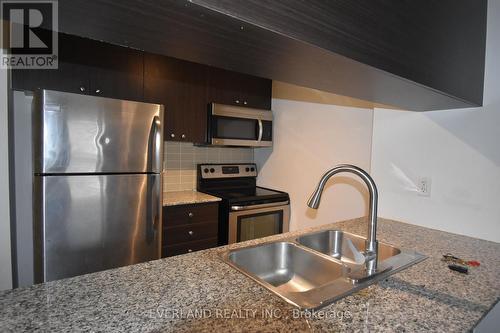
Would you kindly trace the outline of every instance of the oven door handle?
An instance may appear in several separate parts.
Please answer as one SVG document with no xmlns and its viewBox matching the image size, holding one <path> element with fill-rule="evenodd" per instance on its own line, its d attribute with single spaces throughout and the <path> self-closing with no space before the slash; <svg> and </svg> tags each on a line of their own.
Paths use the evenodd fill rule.
<svg viewBox="0 0 500 333">
<path fill-rule="evenodd" d="M 231 211 L 241 211 L 257 209 L 264 208 L 268 208 L 286 205 L 290 204 L 289 203 L 289 201 L 283 201 L 281 202 L 276 202 L 272 203 L 262 204 L 247 206 L 231 206 Z"/>
</svg>

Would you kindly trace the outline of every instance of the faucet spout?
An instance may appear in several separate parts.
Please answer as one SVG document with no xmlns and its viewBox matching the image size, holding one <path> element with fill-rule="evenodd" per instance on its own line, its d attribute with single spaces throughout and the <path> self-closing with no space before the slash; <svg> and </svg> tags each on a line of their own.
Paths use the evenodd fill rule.
<svg viewBox="0 0 500 333">
<path fill-rule="evenodd" d="M 377 268 L 378 243 L 376 238 L 377 222 L 378 191 L 375 183 L 369 174 L 362 169 L 353 165 L 345 164 L 336 166 L 325 173 L 320 180 L 315 190 L 309 199 L 307 204 L 311 208 L 318 209 L 326 182 L 333 176 L 339 173 L 347 172 L 356 175 L 362 179 L 366 185 L 369 191 L 369 203 L 368 228 L 366 246 L 366 251 L 367 257 L 370 261 L 370 267 L 368 271 L 375 272 Z"/>
</svg>

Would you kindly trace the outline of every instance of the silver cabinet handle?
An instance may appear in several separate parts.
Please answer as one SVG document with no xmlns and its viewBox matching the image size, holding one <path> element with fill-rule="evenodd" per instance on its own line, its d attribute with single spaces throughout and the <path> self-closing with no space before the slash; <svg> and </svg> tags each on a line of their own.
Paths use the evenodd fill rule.
<svg viewBox="0 0 500 333">
<path fill-rule="evenodd" d="M 188 215 L 191 219 L 194 215 L 192 212 L 189 212 Z"/>
<path fill-rule="evenodd" d="M 241 102 L 239 100 L 235 100 L 235 103 L 238 104 Z"/>
<path fill-rule="evenodd" d="M 185 139 L 186 137 L 185 133 L 184 135 L 183 133 L 181 136 L 182 139 Z"/>
<path fill-rule="evenodd" d="M 96 89 L 95 92 L 96 94 L 100 94 L 101 92 L 101 90 L 100 89 Z"/>
<path fill-rule="evenodd" d="M 247 101 L 244 101 L 243 104 L 246 105 L 248 104 Z"/>
<path fill-rule="evenodd" d="M 188 234 L 191 236 L 195 233 L 191 230 L 187 232 L 189 233 Z"/>
<path fill-rule="evenodd" d="M 170 136 L 171 138 L 175 138 L 175 134 L 173 133 L 171 133 Z"/>
<path fill-rule="evenodd" d="M 85 90 L 85 87 L 82 86 L 78 89 L 82 92 L 85 92 L 86 88 Z"/>
<path fill-rule="evenodd" d="M 194 251 L 192 249 L 188 249 L 188 253 L 190 253 Z"/>
</svg>

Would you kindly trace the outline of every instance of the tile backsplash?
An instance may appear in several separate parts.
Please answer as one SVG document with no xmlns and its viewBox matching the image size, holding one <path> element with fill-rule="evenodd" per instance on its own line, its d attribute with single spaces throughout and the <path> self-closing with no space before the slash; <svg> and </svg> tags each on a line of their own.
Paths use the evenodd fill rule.
<svg viewBox="0 0 500 333">
<path fill-rule="evenodd" d="M 250 148 L 209 147 L 195 146 L 191 143 L 177 142 L 172 142 L 168 141 L 164 143 L 163 184 L 163 191 L 166 192 L 196 189 L 196 165 L 199 163 L 254 163 L 254 150 Z"/>
</svg>

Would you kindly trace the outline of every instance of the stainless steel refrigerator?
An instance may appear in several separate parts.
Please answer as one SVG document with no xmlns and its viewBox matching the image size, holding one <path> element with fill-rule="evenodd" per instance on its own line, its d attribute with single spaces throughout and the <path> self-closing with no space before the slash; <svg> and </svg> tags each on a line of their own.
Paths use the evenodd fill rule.
<svg viewBox="0 0 500 333">
<path fill-rule="evenodd" d="M 163 141 L 162 136 L 163 106 L 160 105 L 44 90 L 34 93 L 32 121 L 33 119 L 34 193 L 33 197 L 34 213 L 34 268 L 35 282 L 44 282 L 156 259 L 160 257 L 162 197 L 161 181 Z"/>
</svg>

